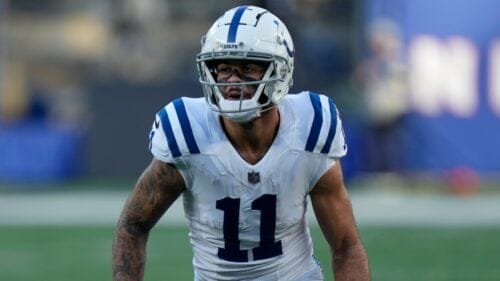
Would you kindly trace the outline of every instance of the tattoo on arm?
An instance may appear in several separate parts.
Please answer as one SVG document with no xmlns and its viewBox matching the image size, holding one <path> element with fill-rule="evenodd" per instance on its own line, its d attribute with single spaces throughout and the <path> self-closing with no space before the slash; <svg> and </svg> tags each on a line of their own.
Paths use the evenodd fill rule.
<svg viewBox="0 0 500 281">
<path fill-rule="evenodd" d="M 146 245 L 150 229 L 154 226 L 164 213 L 178 197 L 184 189 L 184 182 L 181 175 L 173 165 L 154 160 L 151 164 L 144 172 L 139 179 L 132 193 L 128 199 L 122 211 L 117 227 L 113 247 L 113 272 L 114 280 L 142 280 L 146 259 Z"/>
</svg>

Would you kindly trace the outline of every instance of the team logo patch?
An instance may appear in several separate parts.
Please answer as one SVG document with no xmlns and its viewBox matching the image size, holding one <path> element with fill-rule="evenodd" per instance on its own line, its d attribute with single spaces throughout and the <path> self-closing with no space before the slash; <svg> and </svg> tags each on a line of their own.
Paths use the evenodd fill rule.
<svg viewBox="0 0 500 281">
<path fill-rule="evenodd" d="M 248 172 L 248 182 L 252 184 L 255 184 L 260 182 L 260 173 L 255 171 L 252 171 Z"/>
</svg>

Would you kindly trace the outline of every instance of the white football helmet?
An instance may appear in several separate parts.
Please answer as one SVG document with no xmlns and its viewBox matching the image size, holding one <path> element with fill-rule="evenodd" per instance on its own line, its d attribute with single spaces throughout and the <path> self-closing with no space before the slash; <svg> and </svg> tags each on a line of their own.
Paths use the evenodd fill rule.
<svg viewBox="0 0 500 281">
<path fill-rule="evenodd" d="M 207 102 L 213 110 L 230 119 L 237 122 L 246 122 L 258 117 L 264 111 L 269 109 L 278 104 L 287 93 L 292 84 L 292 77 L 294 65 L 294 48 L 291 36 L 284 23 L 277 17 L 265 9 L 254 6 L 239 6 L 225 12 L 211 27 L 201 41 L 202 45 L 201 51 L 197 56 L 197 62 L 198 70 L 205 97 Z M 267 69 L 261 81 L 244 81 L 240 83 L 220 83 L 216 81 L 213 62 L 221 60 L 246 60 L 268 62 Z M 240 87 L 241 91 L 241 98 L 237 100 L 224 99 L 219 87 L 228 85 Z M 255 93 L 252 98 L 248 99 L 243 98 L 243 88 L 252 84 L 256 89 Z"/>
</svg>

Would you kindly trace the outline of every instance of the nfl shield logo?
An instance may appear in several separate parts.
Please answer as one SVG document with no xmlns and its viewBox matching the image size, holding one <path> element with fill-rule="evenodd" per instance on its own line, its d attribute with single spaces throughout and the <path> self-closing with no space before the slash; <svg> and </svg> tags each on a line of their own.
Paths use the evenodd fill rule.
<svg viewBox="0 0 500 281">
<path fill-rule="evenodd" d="M 248 182 L 252 184 L 256 184 L 256 183 L 260 182 L 260 174 L 259 172 L 251 171 L 249 172 L 248 173 Z"/>
</svg>

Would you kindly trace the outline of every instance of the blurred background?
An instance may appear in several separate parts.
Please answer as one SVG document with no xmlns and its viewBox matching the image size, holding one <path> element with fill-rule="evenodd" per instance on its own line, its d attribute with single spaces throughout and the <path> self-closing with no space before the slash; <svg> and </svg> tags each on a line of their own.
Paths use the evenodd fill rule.
<svg viewBox="0 0 500 281">
<path fill-rule="evenodd" d="M 500 170 L 500 152 L 495 148 L 500 141 L 500 28 L 500 4 L 493 0 L 482 0 L 479 6 L 470 1 L 440 1 L 437 8 L 433 1 L 335 0 L 296 0 L 292 1 L 242 1 L 238 4 L 257 4 L 272 10 L 287 23 L 293 35 L 297 51 L 294 91 L 311 90 L 333 97 L 341 111 L 349 144 L 349 153 L 343 162 L 348 181 L 369 175 L 391 175 L 401 177 L 429 176 L 447 180 L 457 177 L 472 181 L 496 181 Z M 88 179 L 134 178 L 151 159 L 147 150 L 149 129 L 156 111 L 177 96 L 202 96 L 195 65 L 195 56 L 200 50 L 200 38 L 221 12 L 235 5 L 235 1 L 170 1 L 166 0 L 120 1 L 2 0 L 1 4 L 0 61 L 0 183 L 21 183 L 54 182 Z"/>
<path fill-rule="evenodd" d="M 414 227 L 431 227 L 442 233 L 442 226 L 487 228 L 486 235 L 499 232 L 500 224 L 500 16 L 500 2 L 495 0 L 276 0 L 272 1 L 116 0 L 0 0 L 0 226 L 0 233 L 13 240 L 21 239 L 19 225 L 106 225 L 103 245 L 109 245 L 113 225 L 127 194 L 151 157 L 148 151 L 148 135 L 155 113 L 172 99 L 181 96 L 200 97 L 202 93 L 196 70 L 195 57 L 200 48 L 200 38 L 222 12 L 236 5 L 253 4 L 268 8 L 286 23 L 294 39 L 296 54 L 293 92 L 308 90 L 332 96 L 341 112 L 349 149 L 348 155 L 342 160 L 347 184 L 352 193 L 354 207 L 369 249 L 377 256 L 384 227 L 403 225 L 410 245 Z M 403 271 L 389 267 L 374 273 L 383 280 L 426 280 L 493 280 L 500 272 L 491 268 L 491 261 L 478 260 L 471 272 L 456 275 L 440 272 L 433 275 L 424 266 L 411 278 Z M 0 270 L 0 280 L 66 280 L 56 274 L 46 279 L 15 278 L 20 272 Z M 20 246 L 0 253 L 0 263 L 13 262 L 12 255 L 23 251 Z M 102 250 L 102 264 L 109 264 L 109 248 Z M 55 230 L 50 226 L 41 242 L 47 243 Z M 488 249 L 500 249 L 498 242 L 486 242 Z M 175 221 L 182 221 L 182 211 L 174 211 Z M 38 237 L 40 227 L 26 231 Z M 466 230 L 461 245 L 470 239 Z M 485 274 L 477 277 L 477 267 Z M 472 250 L 462 249 L 466 256 Z"/>
<path fill-rule="evenodd" d="M 0 182 L 17 184 L 136 177 L 151 158 L 147 150 L 149 129 L 156 111 L 177 96 L 202 96 L 195 65 L 195 56 L 200 50 L 200 38 L 219 14 L 235 4 L 257 4 L 272 10 L 287 23 L 293 35 L 297 50 L 294 92 L 309 90 L 332 96 L 342 112 L 350 152 L 344 160 L 344 167 L 348 181 L 376 174 L 402 177 L 431 176 L 441 179 L 458 174 L 486 182 L 498 180 L 500 168 L 500 152 L 496 149 L 500 137 L 500 28 L 498 24 L 500 5 L 493 0 L 481 0 L 481 6 L 467 0 L 441 1 L 437 7 L 432 1 L 336 0 L 252 1 L 171 1 L 165 0 L 119 1 L 1 0 L 0 10 Z"/>
</svg>

